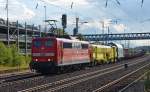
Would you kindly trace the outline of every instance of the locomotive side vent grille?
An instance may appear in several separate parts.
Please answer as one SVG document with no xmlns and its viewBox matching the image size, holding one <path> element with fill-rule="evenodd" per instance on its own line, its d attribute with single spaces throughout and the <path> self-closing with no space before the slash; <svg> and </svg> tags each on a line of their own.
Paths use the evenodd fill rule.
<svg viewBox="0 0 150 92">
<path fill-rule="evenodd" d="M 48 53 L 32 53 L 32 56 L 36 56 L 34 57 L 41 56 L 52 56 L 56 55 L 52 52 Z"/>
</svg>

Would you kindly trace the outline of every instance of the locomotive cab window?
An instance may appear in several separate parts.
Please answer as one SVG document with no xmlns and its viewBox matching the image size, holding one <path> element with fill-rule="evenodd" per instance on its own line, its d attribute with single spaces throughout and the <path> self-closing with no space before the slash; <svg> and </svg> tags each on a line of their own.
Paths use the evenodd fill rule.
<svg viewBox="0 0 150 92">
<path fill-rule="evenodd" d="M 37 40 L 36 39 L 33 43 L 33 46 L 37 48 L 41 46 L 41 41 Z"/>
<path fill-rule="evenodd" d="M 45 46 L 48 47 L 52 47 L 54 43 L 53 44 L 53 40 L 48 39 L 50 40 L 45 41 Z"/>
</svg>

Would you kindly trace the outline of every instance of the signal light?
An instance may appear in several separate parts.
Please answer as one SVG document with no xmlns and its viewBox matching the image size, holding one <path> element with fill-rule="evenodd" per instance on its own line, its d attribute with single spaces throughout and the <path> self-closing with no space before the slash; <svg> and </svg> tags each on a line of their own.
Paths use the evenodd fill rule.
<svg viewBox="0 0 150 92">
<path fill-rule="evenodd" d="M 62 24 L 63 28 L 66 28 L 67 22 L 67 16 L 68 15 L 64 14 L 62 16 Z"/>
</svg>

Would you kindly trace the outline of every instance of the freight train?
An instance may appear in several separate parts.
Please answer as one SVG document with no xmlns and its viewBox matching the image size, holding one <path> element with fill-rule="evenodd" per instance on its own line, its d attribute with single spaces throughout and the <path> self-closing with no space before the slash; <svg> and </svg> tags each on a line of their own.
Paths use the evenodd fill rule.
<svg viewBox="0 0 150 92">
<path fill-rule="evenodd" d="M 32 41 L 32 60 L 30 64 L 30 68 L 33 70 L 36 70 L 36 72 L 44 73 L 47 72 L 55 73 L 55 72 L 71 67 L 79 67 L 81 68 L 87 66 L 93 66 L 98 64 L 107 63 L 114 63 L 120 60 L 124 57 L 123 46 L 119 44 L 112 44 L 112 43 L 108 46 L 102 45 L 90 44 L 90 43 L 86 41 L 82 41 L 75 39 L 73 40 L 64 38 L 50 37 L 43 37 L 41 38 L 34 38 Z"/>
</svg>

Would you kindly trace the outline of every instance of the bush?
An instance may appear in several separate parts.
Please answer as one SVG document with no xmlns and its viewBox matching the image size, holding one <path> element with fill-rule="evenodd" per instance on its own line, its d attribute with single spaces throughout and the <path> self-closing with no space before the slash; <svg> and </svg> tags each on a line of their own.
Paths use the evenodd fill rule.
<svg viewBox="0 0 150 92">
<path fill-rule="evenodd" d="M 13 62 L 12 63 L 13 58 L 12 53 L 12 49 L 11 48 L 7 48 L 7 54 L 5 62 L 5 65 L 10 66 L 11 66 Z"/>
<path fill-rule="evenodd" d="M 25 57 L 21 55 L 18 55 L 14 57 L 13 60 L 13 65 L 11 66 L 20 66 L 25 64 Z"/>
<path fill-rule="evenodd" d="M 27 55 L 26 58 L 26 64 L 29 64 L 31 60 L 31 56 Z"/>
<path fill-rule="evenodd" d="M 18 50 L 17 49 L 16 45 L 11 45 L 11 46 L 7 48 L 1 41 L 0 44 L 0 65 L 7 66 L 14 66 L 12 67 L 17 66 L 19 66 L 28 65 L 31 60 L 31 57 L 30 56 L 26 56 L 26 57 L 20 54 Z"/>
<path fill-rule="evenodd" d="M 26 60 L 25 61 L 25 56 L 19 54 L 19 50 L 18 52 L 16 45 L 11 45 L 11 49 L 13 58 L 12 63 L 13 61 L 12 66 L 20 66 L 24 64 L 25 64 Z"/>
<path fill-rule="evenodd" d="M 5 65 L 7 61 L 8 57 L 7 59 L 7 49 L 5 45 L 1 42 L 0 43 L 0 65 Z"/>
<path fill-rule="evenodd" d="M 150 72 L 148 72 L 146 76 L 146 79 L 144 85 L 145 83 L 145 91 L 148 92 L 149 92 L 150 88 Z"/>
</svg>

